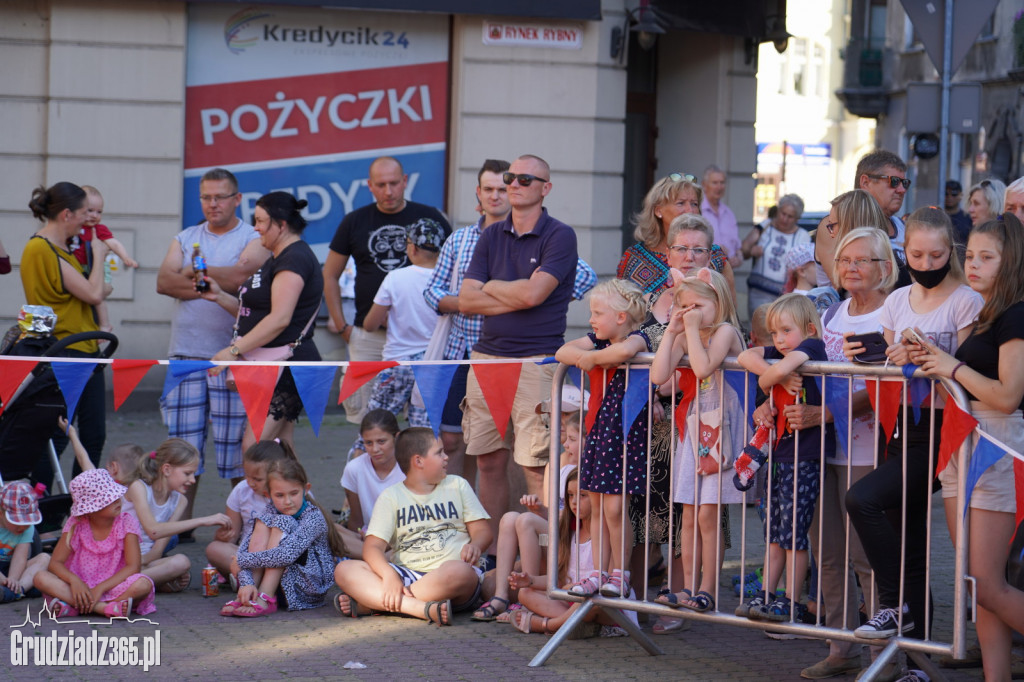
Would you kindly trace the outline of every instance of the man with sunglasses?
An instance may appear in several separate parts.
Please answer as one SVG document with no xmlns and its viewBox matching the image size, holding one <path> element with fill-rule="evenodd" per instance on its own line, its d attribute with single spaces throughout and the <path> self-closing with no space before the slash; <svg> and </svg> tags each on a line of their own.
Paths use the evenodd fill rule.
<svg viewBox="0 0 1024 682">
<path fill-rule="evenodd" d="M 534 154 L 518 157 L 503 175 L 511 211 L 507 218 L 483 230 L 459 292 L 460 313 L 484 316 L 480 337 L 470 354 L 473 360 L 538 358 L 550 356 L 563 344 L 568 306 L 572 296 L 578 261 L 576 234 L 572 228 L 548 215 L 542 204 L 552 187 L 549 164 Z M 474 371 L 469 374 L 462 427 L 466 437 L 466 456 L 475 457 L 479 478 L 478 495 L 491 518 L 492 530 L 509 506 L 509 484 L 506 471 L 509 451 L 524 472 L 528 494 L 542 495 L 543 471 L 548 457 L 550 431 L 534 408 L 550 394 L 554 365 L 524 362 L 521 366 L 510 418 L 511 426 L 498 430 Z"/>
<path fill-rule="evenodd" d="M 405 249 L 408 228 L 422 219 L 429 219 L 442 226 L 446 239 L 452 233 L 448 221 L 437 208 L 406 200 L 405 195 L 408 179 L 400 162 L 391 156 L 378 157 L 370 164 L 367 183 L 375 202 L 348 213 L 341 221 L 332 240 L 323 266 L 324 298 L 330 318 L 329 330 L 339 334 L 348 345 L 348 360 L 353 361 L 380 361 L 387 334 L 383 328 L 370 332 L 362 328 L 365 317 L 370 310 L 379 287 L 388 273 L 409 264 Z M 339 279 L 350 257 L 355 261 L 355 317 L 350 323 L 346 321 L 342 306 Z M 372 385 L 366 384 L 344 402 L 347 419 L 358 424 L 364 416 Z"/>
<path fill-rule="evenodd" d="M 905 263 L 904 248 L 905 226 L 898 216 L 911 181 L 906 178 L 907 165 L 899 156 L 886 150 L 879 149 L 864 156 L 858 163 L 856 170 L 856 188 L 864 190 L 875 199 L 890 222 L 889 236 L 895 255 L 900 263 Z"/>
<path fill-rule="evenodd" d="M 965 245 L 972 226 L 970 216 L 961 208 L 962 184 L 956 180 L 950 179 L 945 184 L 944 209 L 949 216 L 953 225 L 957 243 Z"/>
</svg>

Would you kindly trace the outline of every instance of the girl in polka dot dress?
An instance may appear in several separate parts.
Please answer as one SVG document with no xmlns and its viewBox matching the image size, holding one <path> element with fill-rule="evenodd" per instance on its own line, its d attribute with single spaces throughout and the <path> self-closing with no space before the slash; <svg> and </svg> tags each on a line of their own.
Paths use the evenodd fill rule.
<svg viewBox="0 0 1024 682">
<path fill-rule="evenodd" d="M 141 573 L 140 528 L 134 517 L 120 509 L 126 488 L 115 481 L 106 469 L 93 469 L 82 473 L 72 480 L 69 487 L 73 502 L 71 516 L 54 550 L 47 570 L 41 571 L 35 576 L 35 586 L 47 596 L 47 603 L 53 617 L 74 616 L 90 612 L 109 617 L 127 617 L 133 609 L 141 615 L 155 611 L 153 581 Z"/>
<path fill-rule="evenodd" d="M 622 404 L 626 389 L 626 371 L 616 368 L 640 352 L 651 352 L 651 342 L 639 327 L 646 317 L 646 305 L 640 288 L 626 280 L 613 279 L 601 282 L 589 293 L 591 334 L 564 345 L 555 355 L 560 362 L 588 371 L 601 367 L 611 372 L 600 408 L 586 438 L 580 466 L 580 488 L 589 491 L 595 511 L 591 516 L 591 536 L 597 539 L 599 552 L 595 552 L 593 571 L 569 589 L 576 594 L 591 595 L 600 590 L 602 595 L 616 597 L 629 595 L 629 573 L 624 568 L 634 541 L 631 524 L 623 522 L 623 507 L 628 504 L 628 495 L 645 492 L 646 486 L 646 453 L 638 448 L 625 453 L 622 417 Z M 632 429 L 644 429 L 644 434 L 633 442 L 646 443 L 647 411 L 646 406 L 633 422 Z M 635 372 L 628 379 L 648 383 L 646 376 Z M 612 570 L 609 576 L 604 573 L 610 562 Z M 623 456 L 626 470 L 623 481 Z M 623 557 L 623 540 L 626 552 Z"/>
</svg>

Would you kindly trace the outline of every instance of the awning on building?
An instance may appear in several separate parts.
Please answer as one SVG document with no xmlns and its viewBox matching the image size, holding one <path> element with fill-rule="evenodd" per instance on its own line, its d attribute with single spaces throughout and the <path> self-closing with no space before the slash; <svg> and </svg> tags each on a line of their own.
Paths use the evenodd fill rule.
<svg viewBox="0 0 1024 682">
<path fill-rule="evenodd" d="M 649 6 L 654 8 L 658 23 L 667 30 L 684 30 L 734 35 L 761 41 L 769 36 L 785 34 L 786 0 L 733 0 L 717 3 L 704 0 L 649 0 Z"/>
<path fill-rule="evenodd" d="M 239 4 L 254 5 L 262 4 L 351 9 L 397 11 L 432 12 L 450 14 L 509 16 L 528 18 L 551 19 L 601 20 L 600 0 L 518 0 L 511 2 L 504 0 L 236 0 Z M 190 2 L 222 2 L 225 0 L 190 0 Z"/>
</svg>

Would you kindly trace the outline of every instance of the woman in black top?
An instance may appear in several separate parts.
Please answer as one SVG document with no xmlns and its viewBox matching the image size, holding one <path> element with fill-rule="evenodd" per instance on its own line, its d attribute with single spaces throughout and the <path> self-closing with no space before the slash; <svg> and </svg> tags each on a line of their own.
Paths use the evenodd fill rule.
<svg viewBox="0 0 1024 682">
<path fill-rule="evenodd" d="M 241 287 L 237 298 L 220 290 L 215 281 L 209 278 L 210 290 L 202 296 L 216 302 L 238 317 L 236 332 L 232 345 L 213 356 L 214 361 L 236 360 L 257 348 L 282 346 L 300 341 L 294 348 L 293 361 L 319 361 L 321 357 L 312 339 L 314 326 L 310 322 L 318 312 L 323 293 L 323 279 L 320 265 L 313 251 L 300 237 L 307 223 L 300 213 L 308 204 L 285 192 L 271 192 L 257 200 L 253 218 L 263 246 L 271 251 L 271 256 Z M 249 427 L 243 440 L 243 452 L 255 441 L 279 437 L 289 441 L 302 404 L 289 368 L 285 368 L 276 386 L 262 434 L 256 436 Z"/>
<path fill-rule="evenodd" d="M 973 228 L 967 245 L 965 268 L 969 285 L 985 299 L 975 327 L 953 357 L 927 343 L 927 353 L 917 357 L 925 372 L 934 377 L 947 377 L 956 380 L 970 396 L 972 413 L 983 430 L 1019 453 L 1024 452 L 1024 423 L 1021 410 L 1024 406 L 1024 324 L 1024 226 L 1011 213 Z M 1010 679 L 1012 630 L 1024 631 L 1024 593 L 1007 584 L 1005 574 L 1009 544 L 1014 534 L 1016 505 L 1013 458 L 1007 453 L 988 468 L 976 484 L 970 502 L 969 553 L 968 572 L 976 578 L 978 607 L 977 628 L 986 679 Z M 940 476 L 950 534 L 955 541 L 959 524 L 956 514 L 957 472 L 962 466 L 955 454 Z"/>
</svg>

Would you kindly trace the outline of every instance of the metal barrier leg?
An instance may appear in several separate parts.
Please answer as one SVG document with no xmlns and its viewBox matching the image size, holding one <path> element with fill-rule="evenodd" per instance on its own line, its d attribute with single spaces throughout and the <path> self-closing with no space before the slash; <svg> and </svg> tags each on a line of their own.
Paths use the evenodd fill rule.
<svg viewBox="0 0 1024 682">
<path fill-rule="evenodd" d="M 899 650 L 899 643 L 894 639 L 889 642 L 878 656 L 869 667 L 865 669 L 859 679 L 865 682 L 873 682 L 882 669 L 894 656 L 898 656 Z"/>
<path fill-rule="evenodd" d="M 582 622 L 585 617 L 594 606 L 593 602 L 589 600 L 582 603 L 578 609 L 574 612 L 529 663 L 529 667 L 541 667 L 565 640 L 576 625 Z"/>
<path fill-rule="evenodd" d="M 919 669 L 928 674 L 932 681 L 943 682 L 947 679 L 943 673 L 931 660 L 927 655 L 921 652 L 917 652 L 909 649 L 906 654 L 912 659 Z"/>
<path fill-rule="evenodd" d="M 664 655 L 664 651 L 653 642 L 648 636 L 643 633 L 635 623 L 631 620 L 619 609 L 608 608 L 600 607 L 602 611 L 610 617 L 621 627 L 643 648 L 651 655 Z"/>
</svg>

